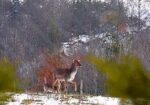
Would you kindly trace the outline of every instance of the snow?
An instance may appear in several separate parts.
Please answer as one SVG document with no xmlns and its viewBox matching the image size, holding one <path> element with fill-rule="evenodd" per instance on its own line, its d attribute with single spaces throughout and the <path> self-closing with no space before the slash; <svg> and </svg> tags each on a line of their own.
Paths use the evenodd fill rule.
<svg viewBox="0 0 150 105">
<path fill-rule="evenodd" d="M 99 96 L 95 97 L 97 96 L 93 97 L 88 97 L 88 101 L 91 103 L 105 105 L 119 105 L 119 99 L 117 98 L 105 97 Z"/>
<path fill-rule="evenodd" d="M 149 7 L 150 3 L 150 2 L 147 2 L 150 0 L 145 1 L 147 0 L 141 0 L 141 18 L 142 20 L 146 20 L 146 25 L 149 26 L 150 24 L 150 5 Z M 138 16 L 138 0 L 135 0 L 129 1 L 133 4 L 129 4 L 127 0 L 123 0 L 125 4 L 125 5 L 128 9 L 128 12 L 127 10 L 129 17 L 131 15 Z"/>
<path fill-rule="evenodd" d="M 79 38 L 79 40 L 85 43 L 89 42 L 90 40 L 90 39 L 88 35 L 80 35 Z"/>
<path fill-rule="evenodd" d="M 79 95 L 77 98 L 77 94 L 75 95 L 65 95 L 65 96 L 64 98 L 64 94 L 28 94 L 22 93 L 24 94 L 14 94 L 12 97 L 13 101 L 10 100 L 6 105 L 19 105 L 23 104 L 34 105 L 38 105 L 36 104 L 41 105 L 64 105 L 69 104 L 67 105 L 82 104 L 89 104 L 106 105 L 119 105 L 120 100 L 117 98 L 106 97 L 100 96 L 83 96 L 79 97 Z"/>
<path fill-rule="evenodd" d="M 78 50 L 84 43 L 86 51 L 88 51 L 88 43 L 93 42 L 98 39 L 99 39 L 105 43 L 108 44 L 112 43 L 112 36 L 110 35 L 107 34 L 109 33 L 99 33 L 101 34 L 89 35 L 83 35 L 75 36 L 71 38 L 70 38 L 68 42 L 63 42 L 62 44 L 62 48 L 64 51 L 66 55 L 72 55 L 74 49 L 75 51 L 75 49 Z"/>
<path fill-rule="evenodd" d="M 23 104 L 25 100 L 28 100 L 28 104 L 31 100 L 31 104 L 29 105 L 36 105 L 41 103 L 43 105 L 61 105 L 60 102 L 60 100 L 57 100 L 53 98 L 49 98 L 48 95 L 42 95 L 28 94 L 14 94 L 16 95 L 12 96 L 12 99 L 16 101 L 11 102 L 11 101 L 6 104 L 9 105 L 19 105 Z"/>
<path fill-rule="evenodd" d="M 79 99 L 72 98 L 67 102 L 71 104 L 78 103 L 79 103 Z"/>
<path fill-rule="evenodd" d="M 23 3 L 26 1 L 24 0 L 19 0 L 20 4 L 23 5 Z M 13 3 L 15 1 L 11 0 L 9 0 Z"/>
</svg>

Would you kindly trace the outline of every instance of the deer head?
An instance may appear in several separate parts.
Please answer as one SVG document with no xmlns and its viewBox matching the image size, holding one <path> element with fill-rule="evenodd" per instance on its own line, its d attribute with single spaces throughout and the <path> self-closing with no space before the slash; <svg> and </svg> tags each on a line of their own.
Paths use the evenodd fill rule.
<svg viewBox="0 0 150 105">
<path fill-rule="evenodd" d="M 80 67 L 81 65 L 80 60 L 74 59 L 73 58 L 72 64 L 77 67 Z"/>
</svg>

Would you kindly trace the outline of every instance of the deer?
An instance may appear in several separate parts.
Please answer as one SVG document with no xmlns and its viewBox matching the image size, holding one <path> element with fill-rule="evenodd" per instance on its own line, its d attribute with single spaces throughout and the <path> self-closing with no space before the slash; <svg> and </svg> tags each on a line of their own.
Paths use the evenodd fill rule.
<svg viewBox="0 0 150 105">
<path fill-rule="evenodd" d="M 76 75 L 78 71 L 80 66 L 81 66 L 80 60 L 74 59 L 73 58 L 71 66 L 69 67 L 71 68 L 59 68 L 55 69 L 53 74 L 54 74 L 55 81 L 53 82 L 52 86 L 53 90 L 57 83 L 58 88 L 57 86 L 57 92 L 60 92 L 61 86 L 63 82 L 65 87 L 65 92 L 67 92 L 67 88 L 68 88 L 67 84 L 70 83 L 74 85 L 74 89 L 75 93 L 77 90 L 77 84 L 74 80 Z"/>
</svg>

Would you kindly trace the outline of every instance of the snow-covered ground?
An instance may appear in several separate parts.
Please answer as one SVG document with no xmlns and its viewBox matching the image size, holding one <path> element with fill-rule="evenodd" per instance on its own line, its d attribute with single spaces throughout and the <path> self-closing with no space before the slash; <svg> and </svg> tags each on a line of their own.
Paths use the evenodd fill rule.
<svg viewBox="0 0 150 105">
<path fill-rule="evenodd" d="M 105 44 L 111 44 L 112 42 L 112 36 L 108 34 L 110 33 L 99 33 L 101 34 L 89 35 L 83 35 L 75 36 L 69 39 L 69 41 L 60 43 L 62 44 L 62 48 L 65 54 L 65 55 L 69 56 L 75 53 L 76 52 L 77 52 L 82 49 L 83 52 L 83 49 L 86 49 L 87 53 L 88 51 L 89 43 L 91 43 L 97 40 L 99 40 Z M 82 47 L 83 45 L 84 47 L 84 48 Z"/>
<path fill-rule="evenodd" d="M 83 96 L 75 94 L 70 95 L 54 94 L 28 94 L 22 93 L 24 94 L 16 94 L 12 95 L 12 97 L 6 105 L 93 105 L 94 104 L 99 105 L 119 105 L 119 101 L 120 102 L 118 98 L 104 97 L 100 96 L 96 96 L 82 95 Z"/>
</svg>

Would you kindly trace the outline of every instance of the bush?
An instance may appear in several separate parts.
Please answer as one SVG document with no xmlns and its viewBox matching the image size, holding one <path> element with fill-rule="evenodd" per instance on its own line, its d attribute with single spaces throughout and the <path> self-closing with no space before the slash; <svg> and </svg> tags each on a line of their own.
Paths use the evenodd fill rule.
<svg viewBox="0 0 150 105">
<path fill-rule="evenodd" d="M 99 71 L 105 74 L 106 78 L 107 89 L 106 89 L 109 95 L 117 97 L 126 98 L 127 98 L 131 99 L 133 104 L 137 105 L 146 105 L 146 101 L 142 101 L 143 100 L 148 100 L 150 97 L 150 76 L 149 72 L 145 70 L 145 69 L 142 65 L 138 59 L 132 56 L 123 56 L 116 60 L 104 59 L 90 55 L 87 57 L 89 62 L 93 64 L 98 70 Z M 144 102 L 144 104 L 142 103 Z M 148 101 L 147 102 L 148 104 Z"/>
<path fill-rule="evenodd" d="M 9 92 L 16 91 L 16 86 L 17 82 L 16 75 L 15 69 L 16 70 L 14 65 L 9 62 L 6 58 L 2 58 L 4 59 L 0 59 L 0 101 L 3 101 L 7 99 L 9 97 L 5 94 L 3 93 L 5 92 Z"/>
</svg>

